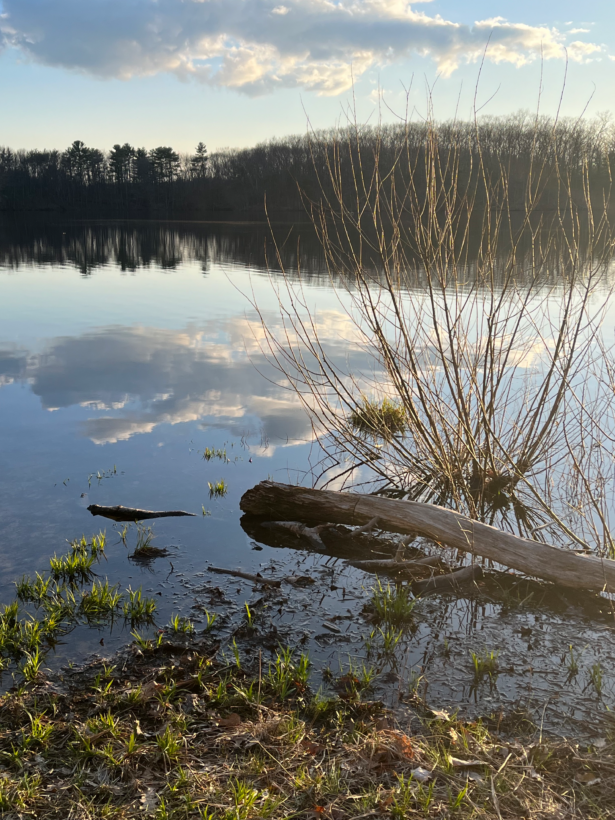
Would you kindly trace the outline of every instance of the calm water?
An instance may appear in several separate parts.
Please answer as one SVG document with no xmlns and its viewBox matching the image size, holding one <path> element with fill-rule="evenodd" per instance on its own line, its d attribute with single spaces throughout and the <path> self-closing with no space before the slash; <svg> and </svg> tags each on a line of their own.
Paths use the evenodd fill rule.
<svg viewBox="0 0 615 820">
<path fill-rule="evenodd" d="M 164 624 L 172 612 L 190 613 L 199 596 L 214 609 L 212 588 L 223 587 L 217 610 L 232 620 L 247 600 L 256 600 L 248 585 L 214 579 L 206 572 L 207 564 L 251 569 L 288 564 L 318 578 L 318 592 L 297 590 L 271 616 L 282 636 L 286 628 L 304 634 L 315 655 L 335 669 L 351 654 L 366 658 L 363 639 L 371 630 L 359 613 L 372 579 L 329 557 L 255 544 L 240 524 L 239 499 L 244 491 L 264 478 L 300 481 L 316 460 L 309 422 L 294 397 L 262 354 L 260 324 L 247 296 L 256 299 L 268 324 L 280 324 L 276 295 L 267 271 L 265 248 L 270 232 L 264 224 L 48 223 L 3 222 L 0 233 L 0 602 L 13 598 L 15 581 L 23 574 L 46 569 L 51 554 L 64 552 L 67 540 L 106 528 L 109 547 L 102 571 L 114 582 L 141 587 L 159 600 L 158 624 Z M 431 700 L 484 710 L 528 703 L 560 730 L 587 720 L 592 732 L 606 705 L 615 703 L 615 644 L 609 618 L 558 593 L 539 605 L 503 605 L 486 592 L 483 600 L 433 598 L 423 603 L 416 631 L 400 644 L 397 663 L 381 668 L 395 692 L 407 689 L 408 681 L 424 674 Z M 286 266 L 295 271 L 298 236 L 308 304 L 316 310 L 323 337 L 334 354 L 356 364 L 361 354 L 350 345 L 348 324 L 337 296 L 330 289 L 321 256 L 307 225 L 277 227 Z M 155 521 L 155 545 L 172 549 L 171 557 L 142 568 L 132 563 L 111 522 L 89 516 L 88 503 L 193 511 L 199 517 Z M 502 671 L 496 689 L 472 690 L 469 652 L 499 649 Z M 82 628 L 57 650 L 56 664 L 100 650 L 101 633 Z M 604 674 L 603 699 L 587 688 L 588 670 L 599 661 Z M 566 656 L 570 644 L 581 660 L 579 678 L 567 684 Z M 129 631 L 117 626 L 113 634 L 101 634 L 108 650 L 129 640 Z M 222 479 L 229 493 L 221 500 L 209 500 L 208 483 Z M 226 449 L 229 462 L 202 459 L 205 447 Z M 333 612 L 343 628 L 339 635 L 321 627 Z"/>
</svg>

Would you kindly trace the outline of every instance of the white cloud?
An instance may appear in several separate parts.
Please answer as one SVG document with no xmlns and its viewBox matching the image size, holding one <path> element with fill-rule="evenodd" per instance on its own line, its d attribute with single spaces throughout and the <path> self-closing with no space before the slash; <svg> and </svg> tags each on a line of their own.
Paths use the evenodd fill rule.
<svg viewBox="0 0 615 820">
<path fill-rule="evenodd" d="M 0 40 L 42 63 L 108 77 L 123 78 L 169 72 L 258 95 L 280 87 L 304 87 L 326 95 L 341 93 L 367 69 L 419 55 L 429 55 L 443 74 L 449 75 L 462 64 L 480 59 L 489 40 L 487 59 L 520 66 L 538 58 L 562 59 L 567 45 L 570 60 L 584 61 L 604 48 L 597 43 L 567 42 L 568 35 L 555 28 L 514 23 L 498 17 L 466 26 L 418 9 L 419 3 L 402 0 L 287 0 L 282 6 L 265 0 L 53 0 L 1 0 L 3 13 L 0 17 Z"/>
</svg>

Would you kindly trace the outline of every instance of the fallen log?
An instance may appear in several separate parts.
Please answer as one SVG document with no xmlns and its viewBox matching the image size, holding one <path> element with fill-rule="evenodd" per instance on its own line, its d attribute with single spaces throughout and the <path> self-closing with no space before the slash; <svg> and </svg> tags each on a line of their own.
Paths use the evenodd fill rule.
<svg viewBox="0 0 615 820">
<path fill-rule="evenodd" d="M 420 581 L 415 581 L 412 585 L 412 590 L 415 595 L 418 595 L 436 591 L 457 590 L 461 584 L 471 582 L 480 579 L 483 575 L 483 571 L 481 566 L 477 564 L 473 564 L 450 573 L 433 577 Z"/>
<path fill-rule="evenodd" d="M 615 591 L 615 561 L 594 556 L 579 555 L 557 547 L 517 536 L 497 529 L 489 525 L 469 519 L 454 511 L 425 503 L 391 499 L 375 496 L 312 489 L 264 481 L 242 495 L 240 506 L 244 513 L 278 519 L 283 518 L 307 521 L 325 521 L 359 527 L 377 517 L 380 529 L 403 533 L 417 532 L 447 546 L 486 558 L 530 576 L 536 577 L 569 587 L 599 591 Z"/>
<path fill-rule="evenodd" d="M 183 511 L 153 511 L 121 506 L 104 506 L 93 504 L 87 507 L 88 511 L 94 516 L 102 516 L 118 522 L 131 522 L 139 520 L 146 520 L 165 517 L 176 517 L 187 516 L 194 517 L 195 514 Z"/>
</svg>

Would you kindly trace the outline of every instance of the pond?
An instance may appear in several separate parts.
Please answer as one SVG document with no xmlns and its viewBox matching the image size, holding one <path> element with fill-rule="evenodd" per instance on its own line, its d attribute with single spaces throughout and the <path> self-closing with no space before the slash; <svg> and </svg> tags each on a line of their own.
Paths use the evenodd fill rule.
<svg viewBox="0 0 615 820">
<path fill-rule="evenodd" d="M 15 597 L 15 581 L 48 568 L 50 556 L 65 552 L 68 541 L 106 529 L 106 557 L 96 571 L 123 588 L 139 588 L 157 601 L 156 624 L 163 627 L 174 613 L 190 617 L 202 630 L 205 608 L 218 614 L 221 635 L 245 616 L 245 603 L 266 620 L 273 639 L 308 646 L 314 665 L 314 686 L 328 686 L 321 670 L 375 669 L 374 692 L 400 709 L 410 692 L 438 706 L 470 713 L 523 714 L 557 732 L 600 734 L 606 708 L 615 708 L 615 643 L 610 605 L 600 598 L 535 587 L 505 589 L 488 583 L 470 596 L 432 596 L 417 603 L 412 623 L 387 657 L 374 649 L 374 628 L 362 612 L 375 578 L 349 566 L 334 548 L 322 553 L 306 551 L 304 544 L 262 538 L 242 528 L 239 501 L 244 492 L 262 479 L 308 483 L 320 460 L 310 422 L 297 399 L 264 354 L 262 327 L 252 304 L 256 302 L 270 328 L 280 324 L 276 274 L 267 272 L 272 250 L 268 225 L 256 223 L 126 223 L 3 219 L 0 228 L 0 602 L 6 604 Z M 352 367 L 362 359 L 309 224 L 276 225 L 284 263 L 291 274 L 301 267 L 305 301 L 317 313 L 320 332 L 332 354 Z M 170 554 L 144 564 L 129 559 L 139 534 L 133 525 L 121 540 L 122 526 L 89 514 L 88 504 L 187 510 L 197 516 L 151 521 L 152 543 Z M 45 661 L 53 668 L 107 653 L 132 640 L 131 627 L 118 620 L 111 629 L 78 627 Z M 317 585 L 264 595 L 244 582 L 207 573 L 208 565 L 313 578 Z M 471 653 L 483 658 L 497 654 L 498 675 L 476 683 Z M 210 486 L 223 481 L 227 492 L 210 498 Z"/>
</svg>

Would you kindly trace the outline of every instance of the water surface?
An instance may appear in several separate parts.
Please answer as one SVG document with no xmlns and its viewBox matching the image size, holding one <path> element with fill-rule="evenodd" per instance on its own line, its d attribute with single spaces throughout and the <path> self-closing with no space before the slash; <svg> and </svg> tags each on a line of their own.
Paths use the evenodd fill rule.
<svg viewBox="0 0 615 820">
<path fill-rule="evenodd" d="M 279 633 L 295 641 L 302 635 L 321 664 L 337 669 L 351 656 L 379 666 L 383 690 L 392 700 L 420 678 L 422 691 L 437 703 L 479 711 L 528 705 L 560 731 L 584 724 L 595 733 L 604 708 L 615 701 L 615 644 L 608 609 L 562 594 L 503 602 L 486 589 L 482 600 L 432 597 L 418 606 L 416 626 L 400 643 L 394 663 L 369 654 L 364 643 L 372 628 L 360 612 L 374 580 L 334 558 L 255 540 L 240 527 L 239 499 L 245 490 L 269 476 L 281 481 L 307 481 L 318 460 L 311 425 L 294 394 L 264 356 L 261 323 L 251 303 L 255 299 L 270 327 L 280 323 L 275 286 L 282 282 L 267 271 L 271 250 L 269 227 L 261 224 L 97 223 L 22 220 L 0 222 L 0 602 L 13 599 L 15 579 L 47 568 L 49 556 L 65 551 L 67 540 L 107 529 L 107 559 L 99 571 L 125 586 L 141 587 L 159 600 L 157 622 L 164 625 L 173 611 L 199 617 L 192 605 L 199 599 L 229 619 L 240 616 L 244 601 L 258 602 L 249 585 L 208 575 L 207 564 L 263 570 L 287 565 L 318 578 L 318 595 L 313 589 L 291 592 L 267 612 Z M 321 254 L 308 225 L 275 227 L 290 274 L 301 266 L 307 303 L 315 310 L 320 333 L 331 351 L 352 369 L 363 361 L 337 294 L 331 290 Z M 92 518 L 86 508 L 90 503 L 193 511 L 199 517 L 158 520 L 153 525 L 156 545 L 171 548 L 171 556 L 145 567 L 133 564 L 111 521 Z M 102 638 L 106 652 L 130 639 L 129 630 L 118 623 L 112 633 L 80 628 L 56 652 L 55 665 L 99 651 Z M 501 651 L 501 671 L 496 688 L 471 686 L 470 651 Z M 588 684 L 589 670 L 598 662 L 605 673 L 602 698 Z M 224 479 L 230 491 L 223 499 L 209 499 L 208 483 Z M 571 644 L 581 667 L 576 679 L 568 680 L 567 653 Z M 227 460 L 203 460 L 204 448 L 226 450 Z M 321 626 L 332 614 L 344 628 L 337 634 Z"/>
</svg>

